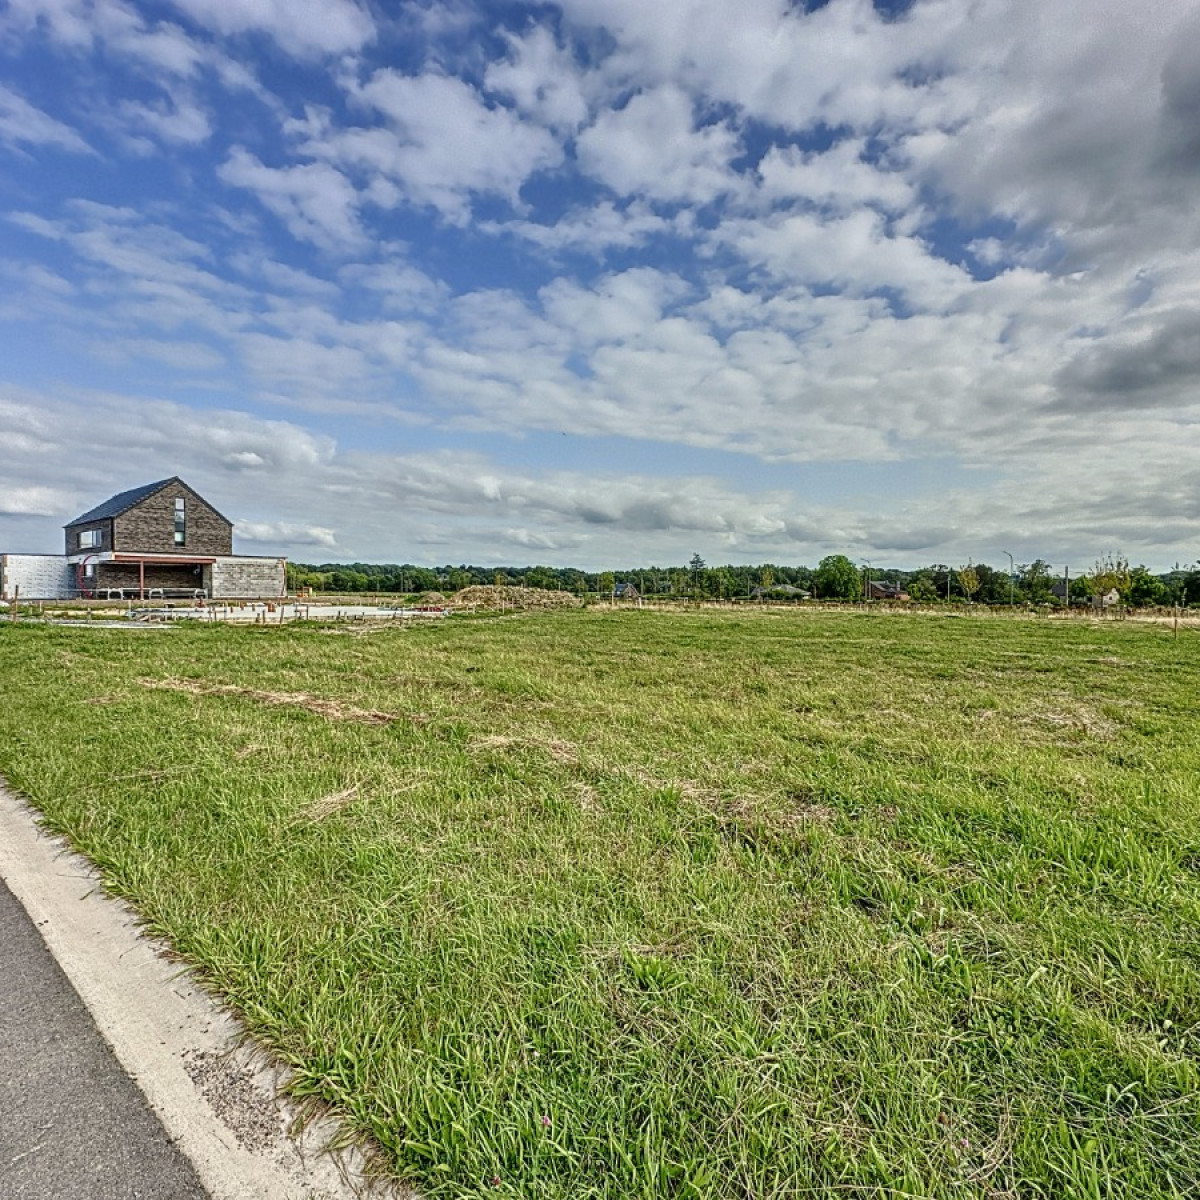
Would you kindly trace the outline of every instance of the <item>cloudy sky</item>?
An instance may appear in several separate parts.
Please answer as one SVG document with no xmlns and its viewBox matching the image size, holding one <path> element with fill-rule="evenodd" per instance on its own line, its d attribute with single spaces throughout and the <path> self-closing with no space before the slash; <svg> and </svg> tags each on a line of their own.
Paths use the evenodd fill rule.
<svg viewBox="0 0 1200 1200">
<path fill-rule="evenodd" d="M 1081 568 L 1112 550 L 1161 569 L 1200 557 L 1200 0 L 571 0 L 533 4 L 422 0 L 0 0 L 0 551 L 58 550 L 61 524 L 113 492 L 177 472 L 238 523 L 240 550 L 318 560 L 573 564 L 590 567 L 686 561 L 812 563 L 830 551 L 886 565 L 1044 558 Z"/>
</svg>

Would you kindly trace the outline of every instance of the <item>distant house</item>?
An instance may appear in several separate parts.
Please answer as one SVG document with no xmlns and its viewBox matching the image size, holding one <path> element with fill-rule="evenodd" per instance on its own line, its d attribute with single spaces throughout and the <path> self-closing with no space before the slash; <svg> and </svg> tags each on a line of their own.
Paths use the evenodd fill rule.
<svg viewBox="0 0 1200 1200">
<path fill-rule="evenodd" d="M 281 597 L 286 591 L 284 558 L 240 555 L 233 554 L 233 523 L 177 476 L 116 494 L 68 523 L 65 529 L 65 554 L 61 558 L 51 555 L 0 555 L 0 595 L 13 594 L 18 586 L 28 599 L 99 598 L 144 599 L 188 598 L 255 599 Z"/>
<path fill-rule="evenodd" d="M 197 556 L 232 555 L 233 524 L 176 476 L 120 493 L 81 515 L 65 526 L 67 557 L 108 552 L 164 555 L 179 559 Z"/>
<path fill-rule="evenodd" d="M 1118 605 L 1121 599 L 1119 592 L 1116 588 L 1112 588 L 1107 591 L 1091 597 L 1091 603 L 1093 607 L 1102 610 Z"/>
<path fill-rule="evenodd" d="M 613 594 L 615 599 L 621 600 L 640 601 L 641 597 L 635 585 L 631 582 L 620 582 L 615 585 Z"/>
<path fill-rule="evenodd" d="M 898 585 L 887 582 L 871 580 L 868 584 L 868 598 L 874 600 L 884 600 L 900 602 L 908 602 L 912 597 Z"/>
</svg>

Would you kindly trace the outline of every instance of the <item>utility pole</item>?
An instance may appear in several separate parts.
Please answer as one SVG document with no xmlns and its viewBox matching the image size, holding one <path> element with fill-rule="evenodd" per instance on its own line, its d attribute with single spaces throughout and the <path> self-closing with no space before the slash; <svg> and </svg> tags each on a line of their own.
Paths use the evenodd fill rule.
<svg viewBox="0 0 1200 1200">
<path fill-rule="evenodd" d="M 1012 554 L 1006 551 L 1003 551 L 1010 560 L 1010 572 L 1009 576 L 1010 584 L 1010 609 L 1014 604 L 1014 584 L 1015 568 Z"/>
<path fill-rule="evenodd" d="M 865 565 L 864 590 L 864 604 L 869 604 L 870 598 L 870 574 L 872 565 L 869 560 L 863 560 Z"/>
</svg>

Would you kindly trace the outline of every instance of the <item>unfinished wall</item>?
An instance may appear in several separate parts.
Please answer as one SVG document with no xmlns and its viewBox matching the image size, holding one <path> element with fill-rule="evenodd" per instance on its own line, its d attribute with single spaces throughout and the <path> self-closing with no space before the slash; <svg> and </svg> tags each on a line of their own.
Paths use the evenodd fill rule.
<svg viewBox="0 0 1200 1200">
<path fill-rule="evenodd" d="M 215 599 L 271 599 L 283 597 L 286 591 L 285 558 L 238 556 L 224 556 L 216 559 L 211 568 L 211 584 L 210 595 Z"/>
<path fill-rule="evenodd" d="M 18 586 L 21 600 L 67 599 L 75 596 L 75 571 L 61 555 L 4 554 L 0 556 L 0 599 L 11 600 Z"/>
</svg>

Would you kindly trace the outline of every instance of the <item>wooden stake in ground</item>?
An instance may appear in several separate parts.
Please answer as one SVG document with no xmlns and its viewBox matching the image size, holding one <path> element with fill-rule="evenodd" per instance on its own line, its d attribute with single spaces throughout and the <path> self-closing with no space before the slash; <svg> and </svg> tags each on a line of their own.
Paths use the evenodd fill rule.
<svg viewBox="0 0 1200 1200">
<path fill-rule="evenodd" d="M 15 624 L 19 619 L 19 597 L 20 589 L 18 584 L 14 589 L 11 611 L 11 619 Z"/>
</svg>

